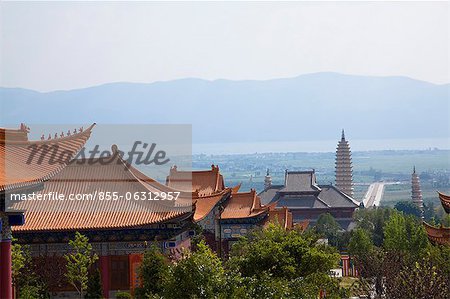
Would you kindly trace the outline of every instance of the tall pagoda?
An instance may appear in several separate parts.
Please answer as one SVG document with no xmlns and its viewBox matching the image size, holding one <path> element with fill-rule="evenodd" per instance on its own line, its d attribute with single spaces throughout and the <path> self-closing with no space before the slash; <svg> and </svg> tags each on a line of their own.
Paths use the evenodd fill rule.
<svg viewBox="0 0 450 299">
<path fill-rule="evenodd" d="M 412 190 L 412 200 L 414 204 L 418 207 L 420 211 L 423 211 L 423 201 L 422 194 L 421 190 L 419 177 L 416 172 L 415 166 L 414 166 L 411 180 Z"/>
<path fill-rule="evenodd" d="M 345 138 L 344 130 L 342 130 L 342 134 L 341 139 L 338 143 L 336 153 L 336 160 L 335 164 L 336 174 L 336 187 L 350 197 L 353 197 L 353 190 L 352 167 L 351 154 L 350 147 L 348 142 Z"/>
</svg>

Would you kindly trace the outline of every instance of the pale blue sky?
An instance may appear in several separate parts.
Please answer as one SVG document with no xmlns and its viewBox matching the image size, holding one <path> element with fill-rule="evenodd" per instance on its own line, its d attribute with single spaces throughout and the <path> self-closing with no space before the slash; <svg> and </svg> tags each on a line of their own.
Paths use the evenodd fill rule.
<svg viewBox="0 0 450 299">
<path fill-rule="evenodd" d="M 440 84 L 450 82 L 449 38 L 449 2 L 418 2 L 372 3 L 350 2 L 330 3 L 326 2 L 274 3 L 151 3 L 145 2 L 111 3 L 49 2 L 45 3 L 1 2 L 0 86 L 29 88 L 41 91 L 78 88 L 118 81 L 145 82 L 191 77 L 210 79 L 265 79 L 294 76 L 313 72 L 330 71 L 361 75 L 401 75 Z"/>
</svg>

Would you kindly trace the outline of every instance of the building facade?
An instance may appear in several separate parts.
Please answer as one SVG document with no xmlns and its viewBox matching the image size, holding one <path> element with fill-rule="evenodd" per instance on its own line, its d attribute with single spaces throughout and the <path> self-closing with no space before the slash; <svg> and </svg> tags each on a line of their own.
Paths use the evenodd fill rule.
<svg viewBox="0 0 450 299">
<path fill-rule="evenodd" d="M 285 176 L 285 181 L 283 185 L 272 185 L 259 194 L 264 205 L 269 205 L 274 204 L 277 208 L 287 207 L 292 214 L 294 223 L 303 223 L 307 222 L 313 226 L 321 214 L 329 213 L 333 216 L 343 229 L 348 230 L 353 227 L 353 213 L 359 206 L 358 202 L 334 186 L 330 185 L 321 185 L 317 184 L 315 170 L 309 171 L 286 171 Z"/>
</svg>

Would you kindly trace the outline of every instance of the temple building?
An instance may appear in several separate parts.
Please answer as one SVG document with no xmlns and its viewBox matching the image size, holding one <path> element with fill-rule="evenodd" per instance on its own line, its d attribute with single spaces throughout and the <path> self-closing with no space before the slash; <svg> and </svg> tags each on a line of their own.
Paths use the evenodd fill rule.
<svg viewBox="0 0 450 299">
<path fill-rule="evenodd" d="M 33 259 L 46 258 L 46 264 L 63 277 L 64 256 L 70 249 L 68 242 L 77 231 L 88 237 L 93 249 L 99 257 L 96 267 L 100 268 L 103 296 L 110 299 L 117 290 L 134 290 L 139 284 L 137 272 L 144 251 L 151 243 L 156 244 L 166 253 L 175 259 L 179 257 L 182 248 L 189 248 L 191 238 L 195 233 L 195 225 L 201 227 L 208 244 L 222 256 L 226 256 L 232 243 L 255 227 L 267 225 L 270 221 L 275 220 L 288 229 L 292 227 L 292 214 L 286 209 L 276 209 L 275 204 L 263 205 L 255 190 L 239 192 L 240 185 L 227 188 L 218 166 L 213 165 L 210 170 L 194 171 L 179 171 L 174 165 L 171 169 L 164 185 L 146 175 L 123 159 L 117 146 L 112 145 L 111 156 L 82 159 L 74 158 L 89 138 L 92 130 L 92 126 L 83 131 L 57 135 L 46 140 L 43 135 L 40 141 L 28 141 L 28 129 L 0 131 L 3 140 L 9 141 L 1 144 L 5 159 L 1 159 L 2 173 L 0 184 L 2 198 L 2 228 L 0 298 L 11 298 L 11 230 L 18 243 L 29 245 Z M 65 157 L 61 163 L 53 164 L 48 161 L 53 155 L 46 155 L 42 163 L 26 163 L 33 145 L 43 146 L 46 150 L 57 144 L 57 156 Z M 176 201 L 137 201 L 132 194 L 159 194 L 163 192 L 180 193 Z M 20 200 L 8 203 L 8 210 L 13 212 L 6 212 L 6 198 L 10 192 L 36 196 L 52 195 L 52 200 Z M 65 283 L 48 286 L 57 296 L 70 296 L 74 289 Z M 86 200 L 58 200 L 53 198 L 63 194 L 92 195 Z M 119 196 L 114 200 L 104 200 L 107 193 Z M 126 194 L 131 194 L 131 201 Z"/>
<path fill-rule="evenodd" d="M 412 175 L 411 179 L 412 193 L 412 199 L 413 203 L 417 206 L 422 213 L 423 213 L 423 202 L 422 193 L 420 185 L 420 181 L 419 177 L 416 172 L 415 166 L 414 166 Z"/>
<path fill-rule="evenodd" d="M 352 164 L 350 147 L 348 142 L 345 138 L 344 130 L 342 130 L 342 134 L 341 139 L 338 143 L 336 151 L 336 160 L 335 164 L 336 186 L 338 189 L 346 194 L 350 197 L 353 197 L 353 187 Z"/>
<path fill-rule="evenodd" d="M 263 205 L 274 205 L 279 208 L 286 207 L 292 214 L 294 224 L 301 224 L 306 222 L 310 225 L 314 225 L 320 215 L 326 213 L 330 213 L 341 226 L 344 230 L 350 230 L 353 226 L 353 213 L 359 206 L 358 202 L 351 197 L 334 186 L 330 185 L 321 185 L 317 184 L 315 170 L 309 171 L 286 171 L 283 185 L 271 185 L 259 194 Z"/>
<path fill-rule="evenodd" d="M 248 192 L 239 192 L 240 185 L 232 187 L 225 187 L 225 183 L 218 166 L 212 165 L 210 170 L 190 171 L 179 171 L 176 166 L 172 167 L 169 175 L 166 180 L 167 186 L 176 187 L 188 191 L 197 192 L 201 195 L 196 200 L 193 221 L 203 229 L 203 234 L 209 246 L 221 255 L 227 255 L 233 243 L 243 236 L 247 235 L 253 228 L 265 225 L 272 220 L 278 219 L 276 221 L 288 229 L 292 228 L 292 216 L 290 212 L 286 210 L 276 208 L 276 204 L 263 205 L 260 198 L 253 189 Z M 188 181 L 192 179 L 192 184 Z"/>
<path fill-rule="evenodd" d="M 433 244 L 450 246 L 450 227 L 444 227 L 442 224 L 438 227 L 431 225 L 424 221 L 423 220 L 423 224 L 425 228 L 427 235 L 429 239 Z M 448 214 L 450 213 L 450 196 L 446 195 L 442 193 L 438 192 L 440 200 L 445 212 Z"/>
<path fill-rule="evenodd" d="M 1 234 L 0 257 L 0 298 L 12 298 L 11 257 L 11 242 L 12 232 L 23 227 L 22 225 L 29 220 L 20 209 L 16 210 L 10 206 L 9 196 L 16 193 L 25 194 L 29 194 L 43 189 L 47 181 L 63 170 L 68 165 L 70 161 L 84 145 L 90 136 L 94 124 L 84 131 L 81 127 L 79 131 L 75 130 L 73 134 L 69 133 L 67 137 L 53 139 L 49 136 L 48 140 L 32 141 L 28 140 L 29 128 L 22 123 L 19 129 L 10 129 L 0 128 L 0 224 Z M 41 155 L 35 159 L 30 159 L 33 155 L 33 151 L 37 148 L 48 148 L 52 150 L 52 155 Z"/>
<path fill-rule="evenodd" d="M 106 192 L 119 195 L 118 199 L 112 200 L 92 199 L 88 200 L 40 201 L 18 201 L 13 208 L 25 211 L 26 221 L 24 225 L 13 228 L 13 233 L 18 242 L 29 245 L 32 256 L 55 256 L 56 259 L 69 251 L 68 241 L 73 238 L 74 232 L 79 232 L 88 237 L 98 257 L 104 298 L 108 298 L 117 290 L 133 290 L 136 279 L 132 277 L 136 272 L 145 248 L 155 241 L 164 252 L 175 257 L 182 248 L 190 248 L 190 238 L 193 234 L 191 223 L 194 212 L 193 199 L 197 194 L 173 189 L 148 178 L 143 180 L 143 174 L 123 160 L 118 153 L 117 147 L 113 146 L 113 156 L 104 158 L 92 158 L 84 160 L 73 160 L 61 171 L 45 183 L 43 189 L 37 194 L 78 194 L 87 195 L 96 194 L 105 196 Z M 176 201 L 134 200 L 134 194 L 158 194 L 162 192 L 181 192 Z M 72 291 L 71 286 L 66 285 L 54 290 L 61 293 Z M 129 193 L 132 200 L 126 198 Z"/>
</svg>

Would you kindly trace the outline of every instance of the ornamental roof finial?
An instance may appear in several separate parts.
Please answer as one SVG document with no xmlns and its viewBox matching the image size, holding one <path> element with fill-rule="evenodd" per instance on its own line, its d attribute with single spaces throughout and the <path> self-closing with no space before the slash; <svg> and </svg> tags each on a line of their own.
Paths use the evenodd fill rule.
<svg viewBox="0 0 450 299">
<path fill-rule="evenodd" d="M 415 174 L 416 173 L 415 164 L 413 167 L 413 174 Z"/>
<path fill-rule="evenodd" d="M 344 129 L 342 129 L 342 133 L 341 140 L 345 140 L 345 134 Z"/>
</svg>

